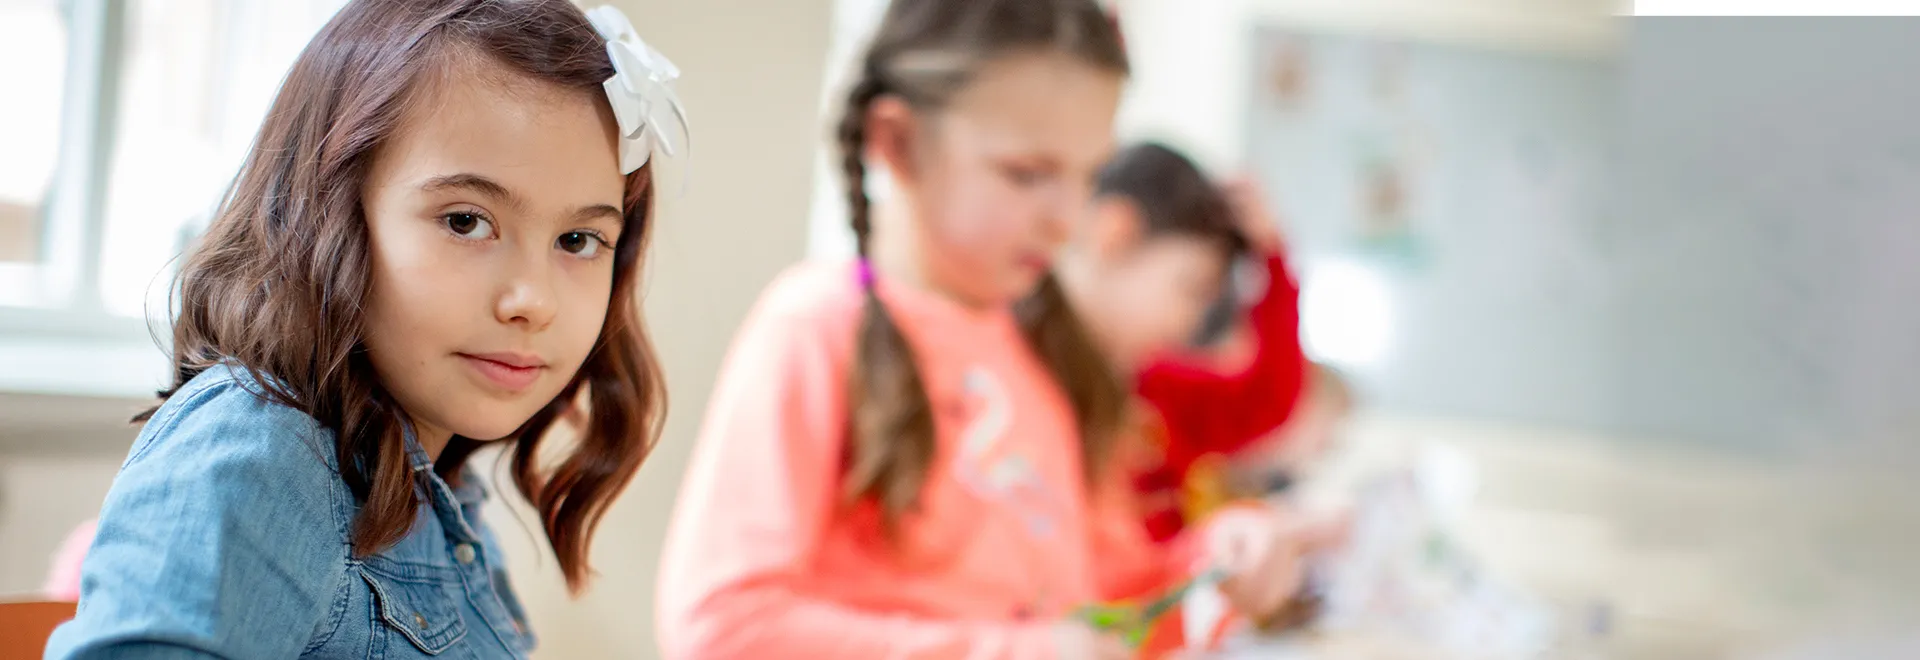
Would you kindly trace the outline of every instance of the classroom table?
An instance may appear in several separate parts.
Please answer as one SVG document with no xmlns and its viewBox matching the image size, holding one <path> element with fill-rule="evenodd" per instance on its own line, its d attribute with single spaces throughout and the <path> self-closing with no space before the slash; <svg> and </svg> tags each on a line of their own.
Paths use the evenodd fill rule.
<svg viewBox="0 0 1920 660">
<path fill-rule="evenodd" d="M 1788 649 L 1920 627 L 1920 562 L 1911 561 L 1920 536 L 1920 483 L 1888 465 L 1824 464 L 1809 457 L 1743 454 L 1686 442 L 1473 421 L 1362 416 L 1337 451 L 1300 489 L 1307 502 L 1333 503 L 1368 474 L 1409 461 L 1427 447 L 1446 446 L 1471 458 L 1478 484 L 1472 506 L 1456 532 L 1491 571 L 1547 600 L 1576 633 L 1576 643 L 1551 654 L 1555 658 L 1686 658 L 1771 657 Z M 1441 657 L 1434 650 L 1363 637 L 1322 634 L 1245 641 L 1219 658 L 1384 659 Z M 1604 631 L 1582 630 L 1593 607 L 1605 608 Z"/>
</svg>

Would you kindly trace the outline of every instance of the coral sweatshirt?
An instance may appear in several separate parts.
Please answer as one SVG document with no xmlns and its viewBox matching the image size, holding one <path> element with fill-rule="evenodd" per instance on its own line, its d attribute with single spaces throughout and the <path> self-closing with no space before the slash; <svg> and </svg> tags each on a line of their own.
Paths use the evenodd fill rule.
<svg viewBox="0 0 1920 660">
<path fill-rule="evenodd" d="M 799 265 L 775 280 L 751 311 L 722 367 L 666 540 L 658 592 L 657 627 L 665 656 L 672 659 L 863 658 L 1044 659 L 1054 655 L 1050 626 L 1086 603 L 1146 595 L 1189 576 L 1196 543 L 1156 544 L 1146 536 L 1130 483 L 1119 468 L 1090 488 L 1083 469 L 1074 417 L 1064 393 L 1023 339 L 1010 309 L 979 310 L 881 277 L 878 293 L 910 342 L 933 405 L 938 446 L 917 511 L 906 517 L 896 539 L 884 538 L 873 504 L 848 505 L 842 496 L 849 435 L 848 383 L 864 298 L 852 263 Z"/>
</svg>

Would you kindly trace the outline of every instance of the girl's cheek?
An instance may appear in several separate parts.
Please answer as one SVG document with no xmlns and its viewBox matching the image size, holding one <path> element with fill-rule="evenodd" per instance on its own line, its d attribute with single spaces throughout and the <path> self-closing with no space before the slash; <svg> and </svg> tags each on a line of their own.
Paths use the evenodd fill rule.
<svg viewBox="0 0 1920 660">
<path fill-rule="evenodd" d="M 939 247 L 945 250 L 971 255 L 991 245 L 994 229 L 988 216 L 977 209 L 962 207 L 947 215 L 942 219 L 940 230 L 937 235 L 941 243 Z"/>
<path fill-rule="evenodd" d="M 611 300 L 608 296 L 584 297 L 576 302 L 573 312 L 568 320 L 566 332 L 569 351 L 583 359 L 597 342 L 606 318 L 611 312 Z"/>
</svg>

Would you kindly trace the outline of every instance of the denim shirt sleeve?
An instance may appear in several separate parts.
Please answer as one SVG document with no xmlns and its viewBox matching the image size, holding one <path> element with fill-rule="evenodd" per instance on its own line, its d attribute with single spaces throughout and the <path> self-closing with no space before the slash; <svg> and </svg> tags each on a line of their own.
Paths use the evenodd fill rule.
<svg viewBox="0 0 1920 660">
<path fill-rule="evenodd" d="M 46 649 L 46 658 L 291 658 L 321 642 L 338 626 L 344 603 L 348 551 L 341 484 L 329 458 L 331 435 L 302 413 L 258 399 L 249 388 L 211 371 L 184 388 L 149 422 L 111 488 L 101 513 L 97 537 L 84 564 L 80 604 L 76 619 L 57 630 Z"/>
</svg>

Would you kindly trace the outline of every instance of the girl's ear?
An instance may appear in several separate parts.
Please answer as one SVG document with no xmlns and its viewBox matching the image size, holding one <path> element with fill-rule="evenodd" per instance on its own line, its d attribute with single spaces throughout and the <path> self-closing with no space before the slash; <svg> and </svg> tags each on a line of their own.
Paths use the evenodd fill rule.
<svg viewBox="0 0 1920 660">
<path fill-rule="evenodd" d="M 892 95 L 882 95 L 872 101 L 866 112 L 866 159 L 871 163 L 883 164 L 896 185 L 912 186 L 917 180 L 914 147 L 919 124 L 917 115 L 902 98 Z"/>
<path fill-rule="evenodd" d="M 1137 247 L 1143 232 L 1143 223 L 1137 206 L 1125 196 L 1110 195 L 1096 198 L 1091 216 L 1088 237 L 1092 253 L 1103 262 L 1115 262 Z"/>
</svg>

